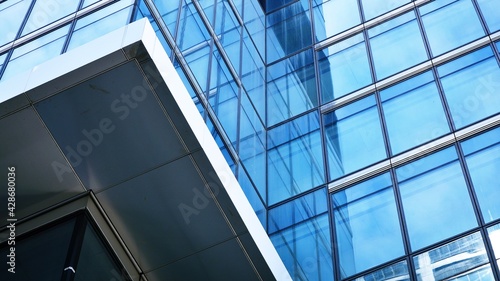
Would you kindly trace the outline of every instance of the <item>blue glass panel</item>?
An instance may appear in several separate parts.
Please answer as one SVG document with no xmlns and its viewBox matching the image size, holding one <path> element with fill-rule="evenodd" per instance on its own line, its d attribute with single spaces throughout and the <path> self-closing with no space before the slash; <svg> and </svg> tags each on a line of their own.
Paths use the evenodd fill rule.
<svg viewBox="0 0 500 281">
<path fill-rule="evenodd" d="M 415 65 L 426 60 L 427 56 L 422 37 L 415 17 L 415 13 L 411 11 L 396 18 L 368 30 L 376 75 L 378 80 L 382 79 Z"/>
<path fill-rule="evenodd" d="M 420 10 L 424 27 L 433 55 L 436 56 L 470 42 L 484 35 L 485 35 L 475 10 L 470 0 L 444 0 L 442 1 L 433 1 L 428 4 L 421 7 Z"/>
<path fill-rule="evenodd" d="M 338 250 L 341 277 L 345 278 L 396 258 L 404 254 L 403 243 L 392 183 L 390 175 L 387 173 L 349 188 L 332 195 L 335 222 L 336 240 L 336 246 Z"/>
<path fill-rule="evenodd" d="M 319 124 L 319 117 L 317 112 L 312 112 L 308 114 L 268 131 L 268 204 L 271 205 L 324 183 L 324 171 Z"/>
<path fill-rule="evenodd" d="M 406 260 L 393 264 L 363 276 L 359 278 L 355 279 L 355 281 L 389 281 L 393 280 L 404 281 L 410 281 L 410 278 L 408 269 L 408 265 Z"/>
<path fill-rule="evenodd" d="M 215 1 L 221 1 L 219 0 L 197 0 L 198 4 L 200 5 L 205 16 L 208 20 L 212 27 L 214 27 L 215 21 L 214 23 L 215 20 L 214 15 L 215 17 L 214 11 L 215 13 Z M 171 1 L 174 2 L 176 1 Z"/>
<path fill-rule="evenodd" d="M 203 23 L 194 5 L 191 1 L 184 0 L 182 4 L 181 16 L 179 20 L 179 24 L 176 41 L 179 48 L 184 52 L 190 48 L 195 46 L 210 39 L 209 33 Z"/>
<path fill-rule="evenodd" d="M 494 252 L 495 258 L 499 267 L 500 267 L 500 223 L 488 228 L 488 236 Z"/>
<path fill-rule="evenodd" d="M 238 113 L 239 109 L 238 98 L 238 87 L 231 76 L 218 51 L 216 50 L 213 54 L 212 63 L 209 96 L 209 101 L 212 108 L 230 141 L 235 146 L 238 140 L 237 134 L 238 126 Z"/>
<path fill-rule="evenodd" d="M 125 6 L 122 4 L 130 1 L 126 1 L 122 2 L 118 2 L 89 15 L 77 20 L 70 42 L 68 46 L 68 51 L 91 41 L 103 35 L 115 30 L 128 24 L 132 13 L 133 6 Z"/>
<path fill-rule="evenodd" d="M 246 196 L 262 225 L 265 229 L 267 226 L 267 210 L 264 204 L 258 194 L 254 186 L 250 180 L 244 169 L 240 168 L 238 171 L 238 182 L 240 185 Z"/>
<path fill-rule="evenodd" d="M 497 94 L 500 90 L 500 69 L 490 47 L 486 47 L 463 57 L 437 68 L 441 77 L 441 81 L 444 91 L 453 119 L 456 128 L 458 129 L 492 115 L 498 113 L 500 109 L 500 95 Z"/>
<path fill-rule="evenodd" d="M 256 49 L 259 53 L 260 57 L 264 60 L 266 47 L 265 16 L 258 2 L 259 1 L 244 1 L 244 14 L 243 16 L 244 26 L 247 30 L 250 36 L 252 41 L 255 45 Z"/>
<path fill-rule="evenodd" d="M 314 18 L 315 37 L 317 42 L 321 41 L 361 23 L 360 14 L 358 8 L 358 1 L 342 0 L 314 0 L 313 4 Z"/>
<path fill-rule="evenodd" d="M 241 28 L 228 2 L 219 0 L 217 4 L 216 18 L 215 23 L 215 32 L 218 37 L 220 42 L 232 65 L 236 72 L 238 74 L 240 69 L 241 39 Z M 208 2 L 213 2 L 212 0 Z"/>
<path fill-rule="evenodd" d="M 265 5 L 266 12 L 267 12 L 281 8 L 286 5 L 293 2 L 298 1 L 296 0 L 274 0 L 270 1 L 264 1 Z M 256 0 L 255 2 L 257 2 Z"/>
<path fill-rule="evenodd" d="M 302 0 L 277 11 L 267 15 L 266 35 L 267 49 L 267 62 L 270 63 L 285 56 L 300 50 L 312 44 L 312 29 L 310 16 L 308 11 L 309 7 L 309 0 Z"/>
<path fill-rule="evenodd" d="M 499 30 L 500 28 L 500 1 L 494 0 L 477 0 L 483 16 L 486 21 L 488 28 L 490 33 L 492 33 Z"/>
<path fill-rule="evenodd" d="M 394 9 L 407 3 L 411 2 L 411 0 L 393 0 L 389 1 L 383 0 L 361 0 L 362 4 L 364 15 L 365 20 L 368 20 L 383 14 Z"/>
<path fill-rule="evenodd" d="M 191 97 L 191 98 L 195 99 L 197 97 L 196 93 L 188 79 L 184 71 L 181 66 L 177 63 L 177 59 L 174 63 L 174 66 L 177 72 L 177 73 L 183 82 L 184 87 L 185 86 L 189 93 Z"/>
<path fill-rule="evenodd" d="M 135 21 L 144 18 L 148 18 L 148 19 L 152 26 L 157 36 L 169 57 L 171 56 L 172 49 L 167 42 L 164 35 L 163 34 L 158 25 L 154 19 L 151 13 L 144 0 L 140 0 L 137 7 L 136 8 L 136 13 L 135 13 L 133 21 Z"/>
<path fill-rule="evenodd" d="M 178 1 L 163 1 L 155 0 L 153 1 L 157 9 L 161 16 L 163 21 L 171 35 L 175 36 L 175 28 L 179 11 L 180 2 Z"/>
<path fill-rule="evenodd" d="M 262 121 L 265 122 L 266 118 L 265 111 L 265 71 L 265 66 L 255 46 L 252 42 L 251 38 L 246 29 L 243 29 L 243 37 L 241 65 L 241 79 L 243 86 L 246 90 L 250 99 Z"/>
<path fill-rule="evenodd" d="M 382 91 L 380 93 L 392 154 L 394 155 L 413 147 L 417 146 L 440 136 L 450 131 L 445 113 L 443 108 L 438 90 L 431 72 L 427 72 Z"/>
<path fill-rule="evenodd" d="M 272 234 L 277 231 L 282 230 L 316 216 L 324 213 L 328 211 L 327 206 L 327 190 L 324 188 L 293 200 L 293 201 L 286 203 L 274 208 L 269 211 L 269 226 L 268 233 Z"/>
<path fill-rule="evenodd" d="M 61 54 L 70 26 L 68 25 L 60 28 L 34 40 L 15 49 L 12 55 L 5 71 L 1 79 L 7 79 L 15 75 L 28 70 L 35 66 L 44 62 Z"/>
<path fill-rule="evenodd" d="M 329 224 L 328 215 L 324 214 L 293 226 L 270 236 L 271 240 L 289 272 L 293 280 L 303 280 L 314 281 L 333 280 L 333 272 Z"/>
<path fill-rule="evenodd" d="M 199 88 L 203 92 L 205 92 L 207 88 L 207 82 L 208 82 L 210 47 L 207 42 L 204 46 L 199 48 L 194 51 L 189 53 L 190 54 L 185 54 L 184 58 L 188 66 L 195 78 Z"/>
<path fill-rule="evenodd" d="M 2 19 L 2 23 L 0 26 L 0 46 L 10 42 L 16 39 L 17 34 L 22 23 L 25 18 L 28 8 L 30 7 L 31 1 L 8 1 L 0 4 L 0 19 Z"/>
<path fill-rule="evenodd" d="M 336 110 L 326 115 L 324 120 L 326 128 L 325 128 L 330 180 L 336 179 L 340 177 L 379 161 L 387 157 L 380 121 L 374 95 L 363 99 Z"/>
<path fill-rule="evenodd" d="M 463 174 L 454 147 L 451 147 L 396 169 L 410 242 L 413 250 L 419 249 L 475 227 L 477 223 Z"/>
<path fill-rule="evenodd" d="M 267 121 L 268 127 L 294 116 L 318 105 L 316 90 L 315 72 L 313 61 L 313 50 L 308 50 L 268 67 L 268 84 L 267 100 L 268 104 L 267 111 Z"/>
<path fill-rule="evenodd" d="M 265 129 L 258 116 L 248 97 L 244 91 L 242 91 L 241 98 L 239 122 L 239 157 L 258 190 L 262 198 L 266 199 L 266 190 L 265 186 L 266 182 L 266 150 L 265 146 L 266 138 Z M 226 116 L 222 118 L 227 118 Z"/>
<path fill-rule="evenodd" d="M 79 5 L 79 1 L 70 1 L 42 0 L 38 0 L 31 11 L 27 21 L 23 29 L 22 36 L 23 36 L 42 27 L 47 25 L 76 11 Z"/>
<path fill-rule="evenodd" d="M 325 103 L 368 85 L 373 82 L 369 64 L 365 42 L 362 34 L 359 34 L 335 44 L 327 49 L 324 49 L 317 52 L 319 63 L 319 67 L 321 87 L 322 103 Z"/>
<path fill-rule="evenodd" d="M 466 161 L 469 172 L 480 207 L 485 222 L 490 222 L 496 219 L 500 218 L 500 206 L 497 199 L 500 198 L 500 179 L 497 172 L 500 171 L 500 127 L 466 141 L 461 144 L 466 157 Z"/>
<path fill-rule="evenodd" d="M 418 281 L 427 280 L 475 280 L 492 281 L 494 280 L 485 247 L 480 233 L 477 232 L 418 255 L 413 258 Z"/>
</svg>

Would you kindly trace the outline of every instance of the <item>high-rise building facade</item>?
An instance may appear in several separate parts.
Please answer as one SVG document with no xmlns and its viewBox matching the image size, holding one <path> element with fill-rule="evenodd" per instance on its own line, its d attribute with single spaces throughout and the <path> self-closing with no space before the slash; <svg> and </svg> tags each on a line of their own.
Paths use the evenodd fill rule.
<svg viewBox="0 0 500 281">
<path fill-rule="evenodd" d="M 114 30 L 144 18 L 150 22 L 162 47 L 172 63 L 293 280 L 500 280 L 500 78 L 500 0 L 226 0 L 124 0 L 116 1 L 8 0 L 0 4 L 0 31 L 0 87 L 40 64 L 64 54 Z M 92 179 L 92 167 L 83 172 L 69 150 L 62 146 L 61 151 L 87 187 L 86 178 Z M 50 128 L 51 108 L 58 103 L 35 106 L 39 116 Z M 13 115 L 5 97 L 0 122 Z"/>
</svg>

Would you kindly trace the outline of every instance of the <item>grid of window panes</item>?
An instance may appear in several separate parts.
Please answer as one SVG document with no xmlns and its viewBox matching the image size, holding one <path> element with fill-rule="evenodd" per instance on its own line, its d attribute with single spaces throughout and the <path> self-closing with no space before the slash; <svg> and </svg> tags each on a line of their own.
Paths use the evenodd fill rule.
<svg viewBox="0 0 500 281">
<path fill-rule="evenodd" d="M 102 1 L 80 1 L 78 5 L 59 0 L 10 0 L 0 4 L 0 18 L 10 19 L 0 38 L 0 75 L 5 79 L 86 42 L 133 20 L 145 17 L 149 19 L 236 176 L 294 280 L 499 280 L 498 264 L 500 259 L 500 211 L 495 199 L 500 195 L 500 183 L 496 175 L 500 169 L 500 129 L 484 130 L 500 117 L 500 1 L 494 0 L 291 0 L 263 1 L 264 11 L 257 0 L 163 0 L 115 1 L 74 20 L 64 21 L 67 16 L 96 5 Z M 384 163 L 390 163 L 373 175 L 360 176 L 339 190 L 334 184 Z M 419 159 L 395 165 L 393 160 L 402 156 Z M 462 130 L 472 131 L 465 140 L 454 138 Z M 67 24 L 52 30 L 48 23 L 62 21 Z M 444 139 L 449 140 L 443 150 L 432 146 Z M 45 11 L 39 1 L 60 6 Z M 36 14 L 53 10 L 57 13 L 40 17 Z M 43 22 L 28 23 L 31 18 L 43 18 Z M 472 130 L 479 123 L 482 129 Z"/>
</svg>

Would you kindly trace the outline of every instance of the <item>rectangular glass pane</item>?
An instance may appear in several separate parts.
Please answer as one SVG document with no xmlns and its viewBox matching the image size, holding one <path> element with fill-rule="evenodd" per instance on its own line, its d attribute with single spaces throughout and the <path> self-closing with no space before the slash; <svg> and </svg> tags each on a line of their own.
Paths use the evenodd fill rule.
<svg viewBox="0 0 500 281">
<path fill-rule="evenodd" d="M 327 148 L 330 180 L 333 180 L 379 161 L 387 157 L 381 126 L 380 120 L 374 96 L 369 96 L 325 115 L 324 119 L 325 127 L 326 144 Z"/>
<path fill-rule="evenodd" d="M 363 34 L 359 34 L 335 44 L 329 48 L 318 51 L 319 67 L 322 98 L 322 103 L 325 103 L 368 85 L 373 82 L 370 69 L 366 47 Z"/>
<path fill-rule="evenodd" d="M 333 271 L 331 247 L 329 222 L 328 221 L 328 215 L 325 214 L 308 220 L 276 233 L 270 236 L 270 238 L 293 280 L 305 280 L 314 281 L 333 280 Z"/>
<path fill-rule="evenodd" d="M 181 16 L 179 20 L 178 27 L 178 34 L 176 40 L 176 42 L 181 51 L 185 51 L 192 47 L 194 47 L 201 43 L 206 41 L 210 39 L 209 34 L 198 13 L 193 3 L 189 1 L 184 0 L 182 4 Z"/>
<path fill-rule="evenodd" d="M 268 131 L 268 204 L 271 205 L 320 185 L 324 183 L 324 169 L 318 113 L 315 111 Z"/>
<path fill-rule="evenodd" d="M 412 250 L 417 250 L 477 226 L 477 222 L 464 178 L 458 159 L 455 148 L 451 147 L 396 169 L 409 238 Z"/>
<path fill-rule="evenodd" d="M 415 13 L 412 11 L 398 17 L 368 30 L 376 75 L 377 79 L 380 80 L 424 61 L 428 58 L 418 24 L 415 17 Z"/>
<path fill-rule="evenodd" d="M 124 26 L 129 23 L 133 6 L 129 6 L 117 11 L 116 10 L 117 8 L 121 8 L 121 6 L 115 6 L 121 2 L 117 2 L 114 4 L 78 20 L 75 26 L 75 30 L 72 35 L 68 46 L 68 50 L 75 48 L 93 40 L 101 36 Z"/>
<path fill-rule="evenodd" d="M 437 87 L 431 72 L 426 72 L 380 92 L 385 119 L 391 147 L 392 153 L 394 155 L 427 142 L 445 134 L 450 131 L 447 120 Z"/>
<path fill-rule="evenodd" d="M 470 0 L 445 0 L 443 1 L 433 1 L 428 4 L 421 7 L 420 10 L 424 27 L 431 49 L 433 55 L 437 56 L 470 42 L 485 35 L 474 7 Z"/>
<path fill-rule="evenodd" d="M 319 105 L 316 90 L 316 83 L 314 66 L 313 51 L 307 50 L 287 59 L 277 63 L 268 67 L 267 87 L 267 99 L 268 105 L 267 109 L 268 125 L 271 126 Z"/>
<path fill-rule="evenodd" d="M 345 278 L 404 255 L 403 243 L 392 183 L 390 175 L 387 173 L 333 194 L 332 199 L 333 204 L 336 236 L 336 248 L 338 249 L 341 277 Z"/>
<path fill-rule="evenodd" d="M 266 101 L 265 82 L 265 65 L 261 58 L 246 29 L 243 29 L 243 34 L 241 66 L 241 80 L 244 88 L 246 89 L 247 93 L 262 121 L 264 123 L 266 119 L 266 114 L 265 105 Z"/>
<path fill-rule="evenodd" d="M 267 54 L 267 62 L 270 63 L 302 49 L 312 44 L 312 30 L 311 21 L 309 13 L 309 0 L 302 0 L 295 3 L 266 16 L 267 21 L 266 30 Z"/>
<path fill-rule="evenodd" d="M 30 69 L 33 67 L 42 63 L 61 54 L 70 26 L 68 25 L 60 28 L 19 47 L 15 49 L 4 73 L 1 79 L 7 79 Z"/>
<path fill-rule="evenodd" d="M 318 42 L 348 29 L 361 23 L 358 7 L 358 1 L 344 0 L 314 0 L 313 5 L 315 29 L 315 37 Z"/>
<path fill-rule="evenodd" d="M 155 0 L 153 1 L 154 3 L 156 8 L 160 14 L 164 23 L 167 27 L 168 30 L 172 36 L 175 36 L 175 29 L 178 15 L 179 11 L 180 2 L 178 1 L 163 1 Z"/>
<path fill-rule="evenodd" d="M 355 281 L 410 281 L 410 278 L 408 269 L 408 265 L 406 260 L 405 260 L 398 263 L 388 266 L 376 271 L 361 277 L 355 279 Z"/>
<path fill-rule="evenodd" d="M 24 28 L 21 37 L 40 28 L 58 20 L 76 11 L 79 5 L 79 1 L 48 0 L 37 0 L 33 8 L 30 13 L 29 17 Z"/>
<path fill-rule="evenodd" d="M 480 233 L 477 232 L 418 255 L 413 258 L 418 281 L 431 280 L 480 280 L 485 281 L 494 280 L 484 244 Z"/>
<path fill-rule="evenodd" d="M 499 30 L 500 28 L 500 1 L 494 0 L 477 0 L 478 3 L 483 16 L 485 20 L 490 33 L 492 33 Z"/>
<path fill-rule="evenodd" d="M 500 267 L 500 223 L 488 228 L 488 234 L 491 245 L 492 246 L 497 263 Z"/>
<path fill-rule="evenodd" d="M 272 234 L 273 233 L 316 216 L 327 212 L 327 192 L 325 188 L 292 200 L 292 201 L 269 210 L 269 226 L 268 233 Z"/>
<path fill-rule="evenodd" d="M 500 198 L 500 179 L 497 172 L 500 171 L 500 127 L 466 141 L 461 144 L 465 155 L 467 166 L 480 207 L 484 221 L 487 223 L 500 218 L 500 204 L 498 204 L 498 198 Z"/>
<path fill-rule="evenodd" d="M 366 21 L 383 14 L 396 8 L 410 2 L 410 0 L 393 0 L 389 1 L 383 0 L 362 0 L 363 11 L 364 13 L 364 17 Z"/>
<path fill-rule="evenodd" d="M 489 46 L 450 62 L 438 68 L 443 88 L 452 116 L 455 127 L 458 129 L 485 118 L 498 113 L 500 110 L 500 95 L 498 95 L 500 88 L 500 69 L 498 63 L 493 54 L 492 50 Z"/>
<path fill-rule="evenodd" d="M 0 4 L 0 19 L 2 19 L 2 23 L 0 25 L 0 46 L 8 43 L 16 39 L 17 34 L 22 23 L 30 6 L 31 1 L 18 1 L 7 1 Z"/>
</svg>

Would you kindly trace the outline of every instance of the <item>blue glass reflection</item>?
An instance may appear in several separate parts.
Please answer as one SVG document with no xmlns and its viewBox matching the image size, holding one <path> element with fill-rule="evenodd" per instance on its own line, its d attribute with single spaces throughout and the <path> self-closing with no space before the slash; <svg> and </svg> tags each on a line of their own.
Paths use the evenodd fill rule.
<svg viewBox="0 0 500 281">
<path fill-rule="evenodd" d="M 243 17 L 244 25 L 256 47 L 256 49 L 264 62 L 265 59 L 266 41 L 265 16 L 263 11 L 257 1 L 244 1 L 244 12 Z"/>
<path fill-rule="evenodd" d="M 79 1 L 36 1 L 25 25 L 21 37 L 27 34 L 51 23 L 67 15 L 76 11 L 79 5 Z"/>
<path fill-rule="evenodd" d="M 241 48 L 241 27 L 227 1 L 218 1 L 217 3 L 216 20 L 215 18 L 214 28 L 215 32 L 218 37 L 220 42 L 232 65 L 236 72 L 239 73 L 240 66 Z"/>
<path fill-rule="evenodd" d="M 372 82 L 372 78 L 363 34 L 359 34 L 338 43 L 324 50 L 318 51 L 321 88 L 322 99 L 322 103 L 325 103 L 368 85 Z"/>
<path fill-rule="evenodd" d="M 267 88 L 267 121 L 268 127 L 294 116 L 318 105 L 316 90 L 316 84 L 313 55 L 313 50 L 308 50 L 303 52 L 268 67 Z"/>
<path fill-rule="evenodd" d="M 490 33 L 492 33 L 499 30 L 500 28 L 500 13 L 499 15 L 500 7 L 500 1 L 494 0 L 477 0 L 478 3 L 483 16 L 485 20 Z"/>
<path fill-rule="evenodd" d="M 17 34 L 22 23 L 25 18 L 26 13 L 29 7 L 30 7 L 31 1 L 8 1 L 0 3 L 0 19 L 2 19 L 2 23 L 0 26 L 0 46 L 10 42 L 16 39 Z"/>
<path fill-rule="evenodd" d="M 210 47 L 208 43 L 194 51 L 184 55 L 184 58 L 195 79 L 199 90 L 200 88 L 202 93 L 206 92 L 208 79 L 209 65 Z"/>
<path fill-rule="evenodd" d="M 445 95 L 452 115 L 455 126 L 458 129 L 492 115 L 497 114 L 500 110 L 500 94 L 500 69 L 498 63 L 493 55 L 492 49 L 488 46 L 437 68 L 440 76 Z"/>
<path fill-rule="evenodd" d="M 267 226 L 267 210 L 262 200 L 244 169 L 240 168 L 238 171 L 238 182 L 240 185 L 252 207 L 260 221 L 263 227 L 266 228 Z"/>
<path fill-rule="evenodd" d="M 176 42 L 181 51 L 185 51 L 201 43 L 209 40 L 210 38 L 209 34 L 200 17 L 194 5 L 191 1 L 183 0 L 182 5 L 181 16 L 179 20 L 179 26 L 178 28 Z"/>
<path fill-rule="evenodd" d="M 497 263 L 500 267 L 500 223 L 488 228 L 488 234 L 490 242 L 492 246 Z"/>
<path fill-rule="evenodd" d="M 422 74 L 380 92 L 382 103 L 392 154 L 394 155 L 413 147 L 417 146 L 449 132 L 450 131 L 445 113 L 443 108 L 438 90 L 431 72 L 427 72 Z"/>
<path fill-rule="evenodd" d="M 155 6 L 160 14 L 162 19 L 168 30 L 172 36 L 175 36 L 175 28 L 179 11 L 180 2 L 178 1 L 163 1 L 155 0 L 153 1 L 155 5 Z"/>
<path fill-rule="evenodd" d="M 342 0 L 314 0 L 313 2 L 315 37 L 317 42 L 321 41 L 336 34 L 337 34 L 354 26 L 360 24 L 360 14 L 358 8 L 358 1 Z"/>
<path fill-rule="evenodd" d="M 421 7 L 420 10 L 424 27 L 433 55 L 437 56 L 474 40 L 485 35 L 474 7 L 470 0 L 443 0 L 441 1 L 433 1 Z"/>
<path fill-rule="evenodd" d="M 267 62 L 270 63 L 292 53 L 302 49 L 312 44 L 312 38 L 311 21 L 309 13 L 309 0 L 302 0 L 277 11 L 267 15 L 266 37 L 267 47 Z"/>
<path fill-rule="evenodd" d="M 426 60 L 427 56 L 420 30 L 415 17 L 415 13 L 412 11 L 398 17 L 368 30 L 376 75 L 378 80 L 382 79 L 415 65 Z"/>
<path fill-rule="evenodd" d="M 241 65 L 241 79 L 243 86 L 246 90 L 250 99 L 252 102 L 262 122 L 264 123 L 266 119 L 265 105 L 266 101 L 265 82 L 265 68 L 264 63 L 259 55 L 258 51 L 246 29 L 243 29 L 243 35 Z"/>
<path fill-rule="evenodd" d="M 124 5 L 124 4 L 130 1 L 126 1 L 122 2 L 117 2 L 85 17 L 81 18 L 76 22 L 70 42 L 67 49 L 70 50 L 93 40 L 101 36 L 126 25 L 129 23 L 133 7 Z"/>
<path fill-rule="evenodd" d="M 265 128 L 258 116 L 247 95 L 243 90 L 241 93 L 241 98 L 239 122 L 239 144 L 238 151 L 239 157 L 258 190 L 262 198 L 266 199 L 266 150 L 265 146 L 266 140 Z"/>
<path fill-rule="evenodd" d="M 338 250 L 341 276 L 345 278 L 396 258 L 404 254 L 403 243 L 392 183 L 390 175 L 387 173 L 349 188 L 332 195 L 335 222 L 336 240 L 336 246 Z"/>
<path fill-rule="evenodd" d="M 70 26 L 66 25 L 30 42 L 14 49 L 12 55 L 5 71 L 1 79 L 7 79 L 15 75 L 28 70 L 33 67 L 61 54 Z"/>
<path fill-rule="evenodd" d="M 404 281 L 410 281 L 410 279 L 407 261 L 403 259 L 403 261 L 393 264 L 363 276 L 355 279 L 355 281 L 389 281 L 393 280 Z"/>
<path fill-rule="evenodd" d="M 455 148 L 451 147 L 396 169 L 410 243 L 414 251 L 475 227 L 477 223 L 471 201 L 458 159 Z"/>
<path fill-rule="evenodd" d="M 375 98 L 373 95 L 336 110 L 333 112 L 325 115 L 324 119 L 325 123 L 325 129 L 330 181 L 379 161 L 387 157 L 380 121 L 376 104 Z"/>
<path fill-rule="evenodd" d="M 281 205 L 269 210 L 269 226 L 268 233 L 272 234 L 277 231 L 285 229 L 291 226 L 302 222 L 316 216 L 327 212 L 327 193 L 326 188 L 324 188 L 293 200 L 293 201 Z"/>
<path fill-rule="evenodd" d="M 315 111 L 268 131 L 268 204 L 271 205 L 324 183 L 324 171 L 318 113 Z"/>
<path fill-rule="evenodd" d="M 500 171 L 500 128 L 495 129 L 461 143 L 469 172 L 485 223 L 487 223 L 500 218 L 500 206 L 497 199 L 500 198 L 500 179 L 497 172 Z"/>
<path fill-rule="evenodd" d="M 418 255 L 413 258 L 418 281 L 429 280 L 472 280 L 493 281 L 494 279 L 489 262 L 485 247 L 480 233 L 477 232 Z"/>
<path fill-rule="evenodd" d="M 392 10 L 398 7 L 410 2 L 412 0 L 394 0 L 390 1 L 382 0 L 361 0 L 362 3 L 364 15 L 365 20 L 369 20 L 380 15 Z"/>
<path fill-rule="evenodd" d="M 282 260 L 289 272 L 293 280 L 326 281 L 333 280 L 333 272 L 331 248 L 330 233 L 328 214 L 324 214 L 295 225 L 269 236 Z"/>
</svg>

